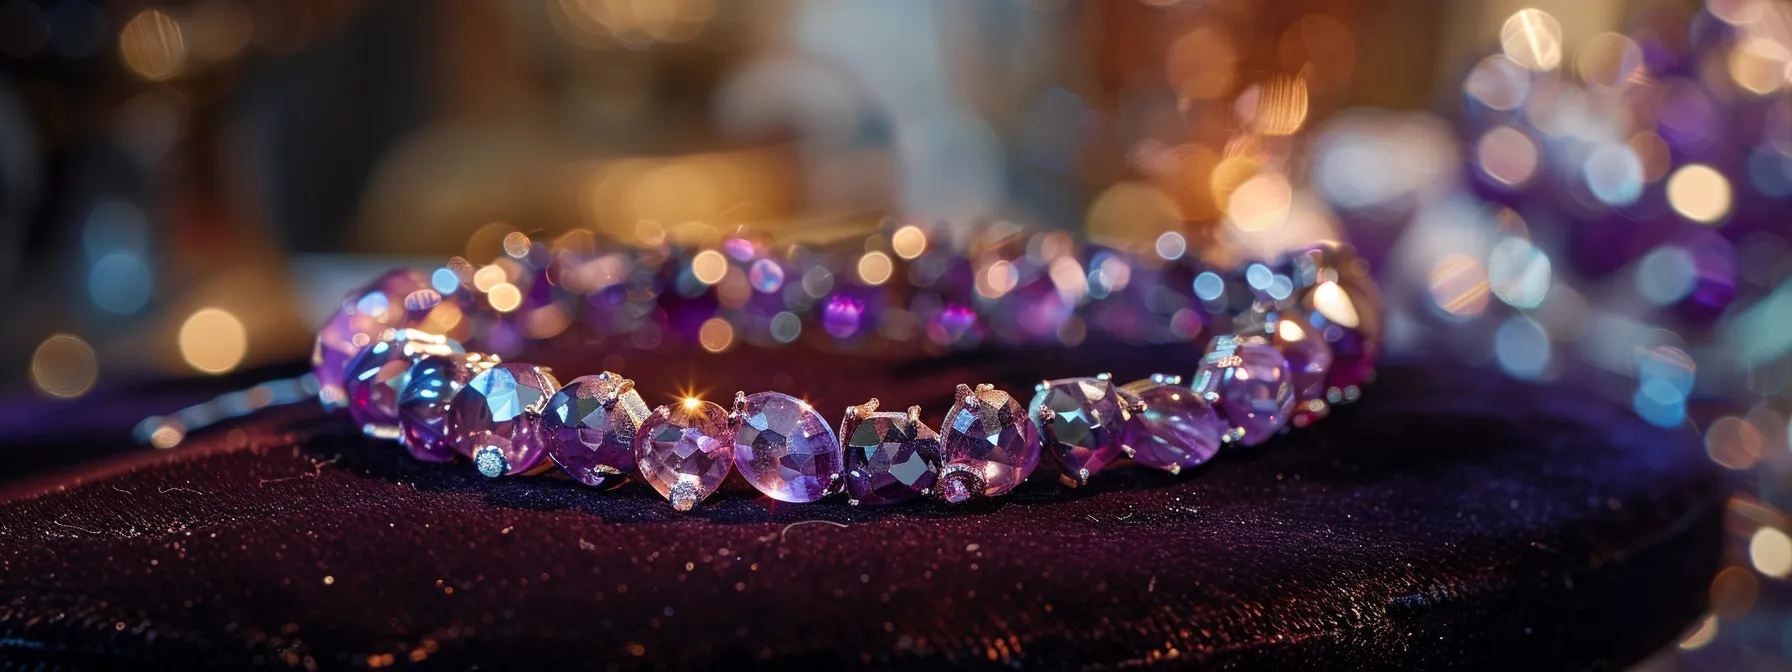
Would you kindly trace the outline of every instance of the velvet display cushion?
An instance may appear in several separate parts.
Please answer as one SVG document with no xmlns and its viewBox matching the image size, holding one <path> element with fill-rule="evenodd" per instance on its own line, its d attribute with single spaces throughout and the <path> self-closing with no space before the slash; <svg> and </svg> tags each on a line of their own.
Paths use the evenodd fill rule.
<svg viewBox="0 0 1792 672">
<path fill-rule="evenodd" d="M 596 491 L 559 477 L 486 479 L 465 464 L 421 464 L 308 403 L 270 410 L 199 433 L 172 451 L 131 450 L 54 478 L 0 488 L 0 664 L 33 669 L 431 666 L 446 669 L 813 667 L 1100 669 L 1206 666 L 1246 669 L 1619 669 L 1667 645 L 1703 612 L 1720 553 L 1726 482 L 1705 460 L 1693 433 L 1657 429 L 1574 388 L 1525 385 L 1486 372 L 1446 366 L 1388 367 L 1361 402 L 1337 409 L 1331 418 L 1179 475 L 1116 467 L 1071 491 L 1040 475 L 1010 498 L 954 508 L 931 502 L 888 508 L 778 504 L 739 485 L 680 515 L 643 485 Z M 994 382 L 1026 397 L 1045 353 L 1009 352 L 1001 358 L 880 367 L 818 391 L 823 410 L 860 402 L 853 390 L 877 389 L 888 407 L 923 403 L 930 426 L 947 407 L 952 383 Z M 709 378 L 752 390 L 842 378 L 825 357 L 796 358 Z M 628 364 L 650 400 L 705 373 L 691 366 Z M 1137 351 L 1130 372 L 1142 377 L 1157 354 Z"/>
</svg>

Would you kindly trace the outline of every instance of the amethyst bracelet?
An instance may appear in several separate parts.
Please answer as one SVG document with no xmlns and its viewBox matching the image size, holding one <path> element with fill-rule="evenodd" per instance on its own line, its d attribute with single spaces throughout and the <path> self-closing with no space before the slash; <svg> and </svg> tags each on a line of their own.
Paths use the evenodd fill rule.
<svg viewBox="0 0 1792 672">
<path fill-rule="evenodd" d="M 1290 426 L 1302 427 L 1325 416 L 1333 405 L 1354 400 L 1371 377 L 1379 346 L 1380 295 L 1359 259 L 1346 247 L 1321 244 L 1271 264 L 1251 264 L 1241 281 L 1253 291 L 1249 307 L 1233 319 L 1231 332 L 1212 338 L 1194 370 L 1116 385 L 1106 374 L 1046 380 L 1035 387 L 1030 403 L 989 385 L 960 385 L 937 431 L 924 423 L 920 407 L 883 411 L 877 398 L 847 409 L 837 428 L 801 398 L 778 392 L 736 393 L 729 408 L 691 396 L 651 410 L 631 379 L 606 371 L 560 383 L 545 367 L 504 361 L 492 353 L 471 352 L 429 325 L 428 313 L 445 298 L 417 273 L 398 271 L 353 294 L 318 336 L 313 363 L 325 407 L 345 407 L 365 434 L 398 441 L 416 458 L 441 463 L 464 457 L 484 476 L 532 475 L 556 468 L 586 486 L 610 486 L 632 476 L 658 490 L 679 511 L 691 510 L 716 491 L 733 470 L 767 497 L 786 502 L 814 502 L 840 493 L 851 504 L 888 505 L 930 496 L 949 503 L 1005 495 L 1028 478 L 1042 459 L 1052 460 L 1066 486 L 1081 486 L 1123 456 L 1142 466 L 1178 473 L 1208 461 L 1226 445 L 1256 446 Z M 736 259 L 763 269 L 749 254 Z"/>
</svg>

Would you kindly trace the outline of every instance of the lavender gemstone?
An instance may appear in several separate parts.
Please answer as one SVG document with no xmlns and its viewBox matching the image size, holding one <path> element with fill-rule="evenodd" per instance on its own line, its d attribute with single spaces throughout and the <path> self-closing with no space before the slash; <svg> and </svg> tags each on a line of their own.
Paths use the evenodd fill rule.
<svg viewBox="0 0 1792 672">
<path fill-rule="evenodd" d="M 1140 464 L 1174 473 L 1205 463 L 1219 451 L 1229 427 L 1206 401 L 1187 387 L 1171 383 L 1163 378 L 1136 381 L 1121 387 L 1121 394 L 1145 405 L 1144 410 L 1132 412 L 1121 433 L 1121 441 L 1132 454 L 1133 459 Z"/>
<path fill-rule="evenodd" d="M 806 403 L 792 396 L 775 392 L 761 392 L 745 397 L 739 408 L 741 418 L 736 430 L 733 460 L 736 468 L 749 483 L 768 496 L 781 501 L 798 503 L 815 501 L 834 491 L 843 471 L 841 446 L 827 422 Z"/>
<path fill-rule="evenodd" d="M 1360 386 L 1372 380 L 1375 364 L 1381 349 L 1383 300 L 1364 262 L 1347 246 L 1331 244 L 1312 247 L 1292 257 L 1301 290 L 1293 312 L 1328 344 L 1334 356 L 1325 377 L 1326 396 L 1332 402 L 1353 400 L 1358 396 Z"/>
<path fill-rule="evenodd" d="M 981 478 L 984 496 L 996 496 L 1007 493 L 1027 478 L 1037 466 L 1041 448 L 1037 428 L 1024 415 L 1025 409 L 1008 393 L 984 385 L 975 391 L 960 385 L 957 403 L 948 411 L 942 433 L 942 465 L 964 467 Z"/>
<path fill-rule="evenodd" d="M 642 422 L 635 440 L 635 453 L 641 478 L 669 500 L 676 510 L 688 511 L 716 490 L 728 476 L 733 459 L 734 437 L 726 412 L 717 405 L 692 399 L 674 407 L 660 407 Z"/>
<path fill-rule="evenodd" d="M 1242 432 L 1239 441 L 1246 445 L 1256 445 L 1270 438 L 1287 423 L 1296 401 L 1291 375 L 1286 358 L 1271 345 L 1261 339 L 1243 339 L 1233 336 L 1222 336 L 1215 339 L 1204 357 L 1191 388 L 1212 402 L 1232 426 Z"/>
<path fill-rule="evenodd" d="M 412 329 L 387 330 L 380 341 L 360 350 L 350 361 L 345 370 L 344 388 L 348 397 L 350 415 L 366 435 L 377 438 L 392 439 L 399 437 L 398 400 L 409 382 L 414 365 L 421 357 L 460 354 L 465 352 L 458 342 L 443 336 Z"/>
<path fill-rule="evenodd" d="M 1296 396 L 1296 408 L 1291 420 L 1296 427 L 1303 427 L 1329 414 L 1327 378 L 1333 366 L 1333 350 L 1318 331 L 1297 317 L 1271 312 L 1259 312 L 1245 318 L 1241 324 L 1240 335 L 1247 334 L 1265 339 L 1287 358 Z"/>
<path fill-rule="evenodd" d="M 634 439 L 641 423 L 649 414 L 648 408 L 629 380 L 609 371 L 597 375 L 580 377 L 571 381 L 554 394 L 547 404 L 540 421 L 540 436 L 549 457 L 576 481 L 593 486 L 618 481 L 635 468 Z"/>
<path fill-rule="evenodd" d="M 1061 467 L 1061 480 L 1073 487 L 1086 484 L 1090 476 L 1122 453 L 1120 432 L 1127 415 L 1121 406 L 1121 399 L 1114 385 L 1104 378 L 1070 378 L 1041 383 L 1028 408 L 1027 415 L 1036 425 L 1042 438 L 1044 452 L 1050 454 Z M 1043 418 L 1048 410 L 1051 419 Z"/>
<path fill-rule="evenodd" d="M 342 408 L 349 403 L 344 385 L 348 363 L 361 349 L 377 341 L 384 330 L 412 326 L 404 303 L 410 294 L 429 288 L 428 279 L 420 272 L 400 269 L 389 272 L 345 297 L 339 310 L 318 331 L 311 357 L 312 372 L 319 382 L 319 399 L 327 409 Z"/>
<path fill-rule="evenodd" d="M 893 412 L 869 412 L 860 417 L 849 417 L 842 427 L 846 490 L 852 501 L 859 504 L 882 505 L 906 502 L 928 493 L 938 477 L 940 442 L 939 436 L 909 413 Z"/>
<path fill-rule="evenodd" d="M 496 365 L 474 376 L 450 403 L 445 432 L 454 451 L 474 460 L 481 473 L 491 477 L 527 473 L 540 466 L 547 457 L 539 436 L 538 420 L 549 398 L 560 386 L 546 369 L 532 365 L 506 363 Z"/>
<path fill-rule="evenodd" d="M 402 444 L 417 459 L 433 462 L 449 462 L 456 454 L 447 437 L 446 424 L 451 402 L 473 377 L 493 365 L 494 360 L 475 354 L 455 354 L 445 356 L 429 355 L 419 359 L 409 372 L 410 380 L 399 397 L 397 405 Z"/>
</svg>

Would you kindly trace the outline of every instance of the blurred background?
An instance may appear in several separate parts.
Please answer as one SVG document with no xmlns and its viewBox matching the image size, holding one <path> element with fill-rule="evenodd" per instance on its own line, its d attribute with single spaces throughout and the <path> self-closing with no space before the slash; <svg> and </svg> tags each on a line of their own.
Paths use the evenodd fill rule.
<svg viewBox="0 0 1792 672">
<path fill-rule="evenodd" d="M 1647 669 L 1785 669 L 1792 654 L 1792 520 L 1786 517 L 1792 340 L 1792 3 L 1775 0 L 759 0 L 193 0 L 0 0 L 0 309 L 0 381 L 8 398 L 70 404 L 112 388 L 256 371 L 302 360 L 345 292 L 395 265 L 426 269 L 442 294 L 473 293 L 522 339 L 554 338 L 575 321 L 559 294 L 597 295 L 630 272 L 604 250 L 709 250 L 683 260 L 671 293 L 783 297 L 764 321 L 707 318 L 692 333 L 705 349 L 795 340 L 788 314 L 830 295 L 834 275 L 875 287 L 930 247 L 1017 252 L 969 256 L 975 292 L 992 302 L 1037 276 L 1073 303 L 1097 300 L 1133 277 L 1122 261 L 1061 271 L 1051 251 L 1073 236 L 1159 262 L 1194 256 L 1222 271 L 1324 238 L 1352 241 L 1381 277 L 1390 356 L 1463 360 L 1519 379 L 1570 382 L 1612 398 L 1658 426 L 1699 430 L 1712 460 L 1738 473 L 1730 567 L 1712 584 L 1713 614 Z M 857 246 L 846 267 L 746 266 L 728 245 L 746 231 L 763 247 Z M 1175 338 L 1200 335 L 1215 288 L 1181 278 L 1173 300 L 1148 299 Z M 932 340 L 952 311 L 912 304 L 881 311 L 882 338 Z M 1083 333 L 1054 322 L 1050 336 L 1074 345 Z M 1141 285 L 1178 276 L 1140 274 Z"/>
</svg>

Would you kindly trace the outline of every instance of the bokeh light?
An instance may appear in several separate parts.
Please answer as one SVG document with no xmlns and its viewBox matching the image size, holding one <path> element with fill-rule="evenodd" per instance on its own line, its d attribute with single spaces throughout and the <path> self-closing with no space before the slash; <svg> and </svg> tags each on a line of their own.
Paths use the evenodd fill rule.
<svg viewBox="0 0 1792 672">
<path fill-rule="evenodd" d="M 1520 379 L 1536 379 L 1549 369 L 1552 359 L 1552 345 L 1546 333 L 1535 321 L 1523 316 L 1513 316 L 1504 321 L 1496 331 L 1494 339 L 1494 352 L 1500 366 L 1507 374 Z"/>
<path fill-rule="evenodd" d="M 890 257 L 881 251 L 872 251 L 865 254 L 860 257 L 857 264 L 857 272 L 860 279 L 865 284 L 874 286 L 881 285 L 890 279 L 894 270 L 894 266 Z"/>
<path fill-rule="evenodd" d="M 1562 58 L 1562 28 L 1554 17 L 1540 9 L 1528 8 L 1515 13 L 1505 21 L 1500 32 L 1500 42 L 1503 52 L 1508 59 L 1528 69 L 1539 71 L 1553 70 L 1559 66 Z"/>
<path fill-rule="evenodd" d="M 1602 33 L 1587 40 L 1577 53 L 1576 68 L 1583 80 L 1598 87 L 1614 90 L 1626 88 L 1642 72 L 1644 55 L 1637 43 L 1626 36 L 1614 33 Z"/>
<path fill-rule="evenodd" d="M 911 225 L 905 225 L 892 234 L 891 245 L 894 252 L 903 259 L 912 260 L 918 257 L 927 250 L 927 239 L 925 233 L 918 227 Z"/>
<path fill-rule="evenodd" d="M 1477 315 L 1484 311 L 1489 303 L 1489 286 L 1487 274 L 1482 264 L 1470 256 L 1458 253 L 1445 256 L 1433 267 L 1430 276 L 1430 290 L 1433 300 L 1440 309 L 1452 315 L 1463 317 Z"/>
<path fill-rule="evenodd" d="M 1695 222 L 1708 224 L 1717 222 L 1726 216 L 1730 210 L 1732 194 L 1729 182 L 1722 174 L 1710 167 L 1702 164 L 1689 164 L 1675 171 L 1669 178 L 1667 184 L 1667 197 L 1672 208 L 1682 216 Z"/>
<path fill-rule="evenodd" d="M 523 298 L 520 289 L 515 285 L 508 282 L 501 282 L 491 287 L 488 293 L 488 300 L 493 309 L 503 313 L 511 312 L 520 307 Z"/>
<path fill-rule="evenodd" d="M 734 343 L 734 331 L 732 325 L 725 319 L 716 317 L 706 320 L 700 327 L 698 336 L 700 344 L 705 350 L 714 353 L 719 353 L 725 351 Z"/>
<path fill-rule="evenodd" d="M 1762 574 L 1779 579 L 1783 579 L 1792 574 L 1792 538 L 1776 527 L 1761 527 L 1750 537 L 1748 552 L 1751 563 Z"/>
<path fill-rule="evenodd" d="M 1488 130 L 1476 144 L 1475 152 L 1477 164 L 1486 175 L 1505 185 L 1516 186 L 1529 182 L 1537 170 L 1540 157 L 1538 147 L 1527 134 L 1513 127 L 1501 125 Z"/>
<path fill-rule="evenodd" d="M 82 396 L 92 389 L 98 377 L 98 358 L 92 347 L 81 338 L 68 334 L 56 334 L 47 338 L 37 346 L 31 358 L 28 378 L 34 389 L 41 395 L 49 398 L 70 399 Z"/>
<path fill-rule="evenodd" d="M 169 79 L 179 74 L 186 62 L 187 50 L 180 25 L 167 13 L 153 8 L 138 13 L 125 24 L 119 35 L 119 53 L 126 66 L 132 71 L 146 79 L 158 81 Z"/>
<path fill-rule="evenodd" d="M 1504 302 L 1516 308 L 1529 309 L 1540 306 L 1547 294 L 1552 280 L 1552 267 L 1549 257 L 1536 247 L 1528 239 L 1513 237 L 1501 241 L 1490 252 L 1487 267 L 1488 280 L 1494 294 Z"/>
<path fill-rule="evenodd" d="M 721 281 L 729 266 L 728 262 L 721 252 L 712 249 L 700 252 L 691 260 L 691 270 L 696 279 L 706 285 L 713 285 Z"/>
<path fill-rule="evenodd" d="M 248 336 L 243 322 L 229 311 L 214 307 L 206 307 L 198 310 L 187 317 L 178 331 L 178 346 L 182 357 L 189 366 L 203 373 L 220 374 L 233 370 L 242 363 L 248 348 Z"/>
</svg>

